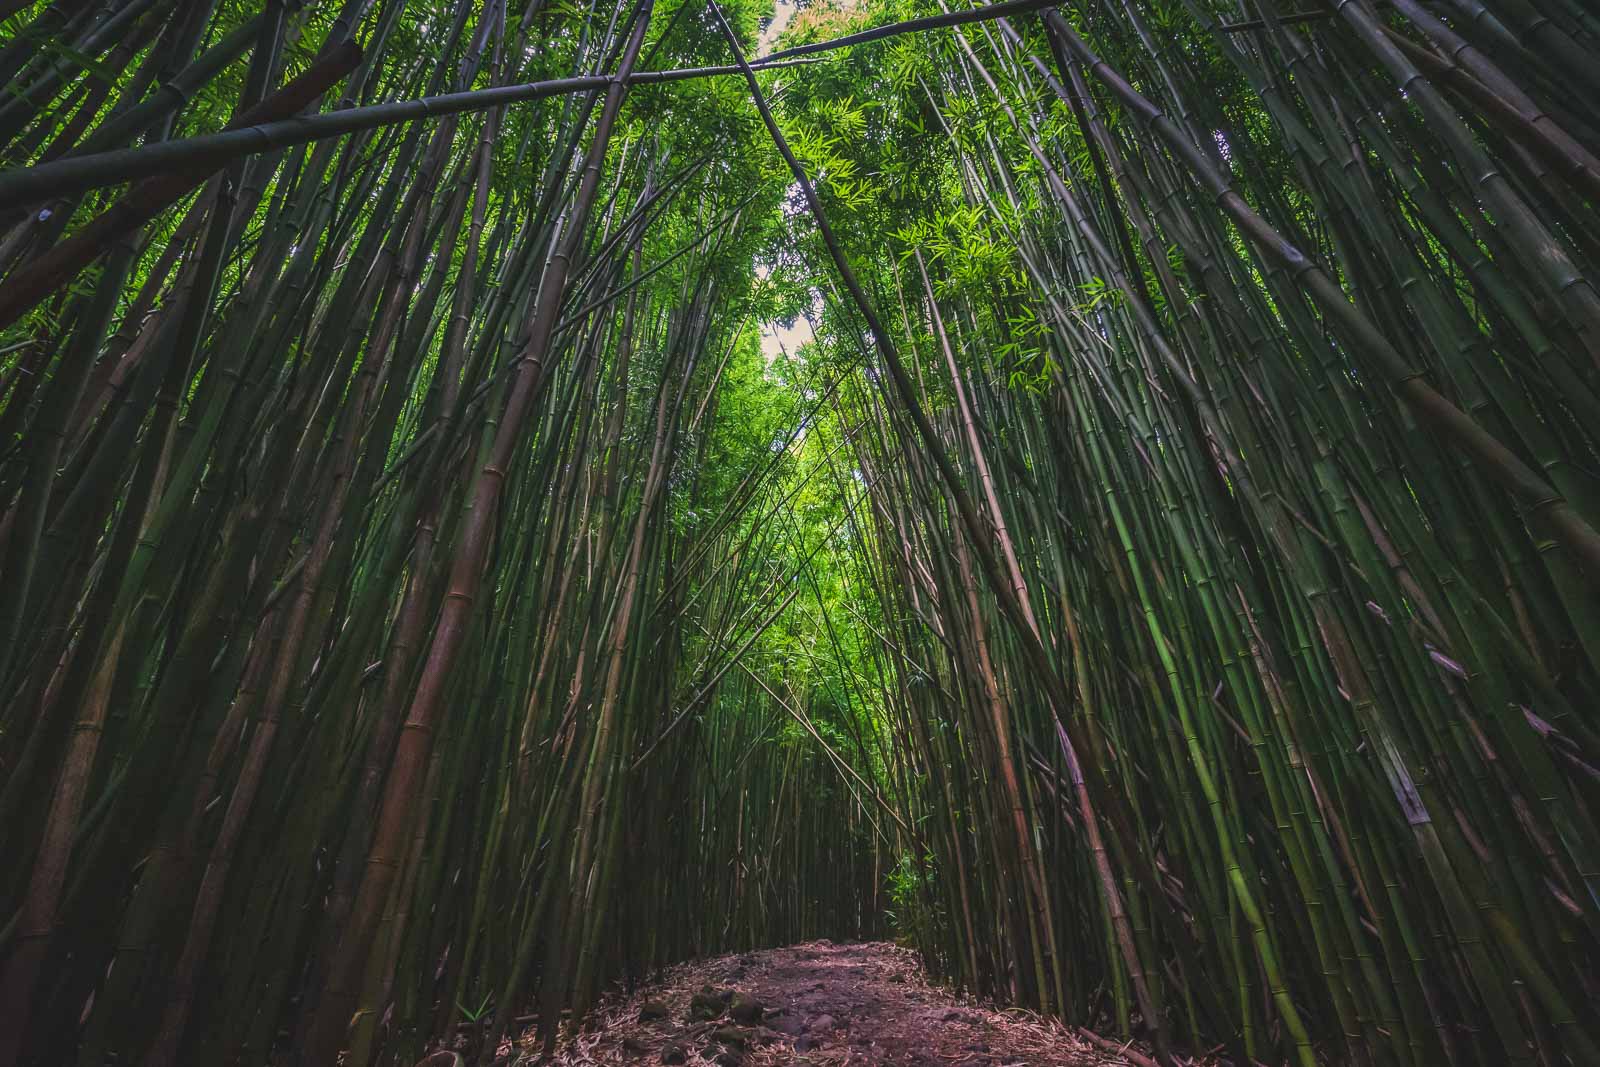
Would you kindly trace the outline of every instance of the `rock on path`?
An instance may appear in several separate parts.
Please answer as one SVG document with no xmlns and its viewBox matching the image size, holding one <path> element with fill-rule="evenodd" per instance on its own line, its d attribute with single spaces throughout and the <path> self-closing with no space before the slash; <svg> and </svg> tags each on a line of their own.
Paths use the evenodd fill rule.
<svg viewBox="0 0 1600 1067">
<path fill-rule="evenodd" d="M 914 952 L 889 944 L 817 941 L 778 949 L 732 955 L 680 965 L 628 999 L 612 1001 L 596 1015 L 579 1039 L 555 1059 L 565 1067 L 584 1065 L 763 1067 L 944 1067 L 1093 1067 L 1136 1062 L 1097 1048 L 1056 1023 L 1024 1011 L 994 1011 L 930 985 Z"/>
</svg>

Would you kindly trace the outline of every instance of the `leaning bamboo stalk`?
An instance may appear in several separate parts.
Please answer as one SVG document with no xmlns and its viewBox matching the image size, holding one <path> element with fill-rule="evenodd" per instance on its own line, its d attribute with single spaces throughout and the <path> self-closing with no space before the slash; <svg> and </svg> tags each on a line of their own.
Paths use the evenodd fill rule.
<svg viewBox="0 0 1600 1067">
<path fill-rule="evenodd" d="M 1549 484 L 1495 437 L 1420 377 L 1398 351 L 1316 263 L 1275 230 L 1232 187 L 1230 181 L 1181 134 L 1166 115 L 1095 54 L 1060 16 L 1048 10 L 1043 17 L 1070 52 L 1156 134 L 1190 169 L 1250 241 L 1285 268 L 1350 339 L 1351 346 L 1375 361 L 1395 391 L 1420 418 L 1464 448 L 1499 484 L 1509 492 L 1583 564 L 1590 580 L 1600 581 L 1600 534 Z"/>
<path fill-rule="evenodd" d="M 118 237 L 150 219 L 207 180 L 237 154 L 181 162 L 151 172 L 161 176 L 145 179 L 110 209 L 75 234 L 0 283 L 0 328 L 8 327 L 107 250 Z M 233 124 L 244 132 L 257 123 L 269 123 L 301 110 L 358 66 L 362 53 L 357 45 L 346 43 L 318 61 L 310 69 L 237 118 Z M 19 172 L 27 176 L 41 167 Z"/>
<path fill-rule="evenodd" d="M 606 88 L 609 78 L 597 74 L 485 89 L 356 108 L 281 122 L 262 117 L 250 128 L 188 138 L 135 149 L 96 153 L 0 174 L 0 211 L 41 198 L 89 189 L 184 168 L 221 163 L 231 158 L 388 125 L 544 99 L 550 96 L 590 92 Z M 768 56 L 752 64 L 759 69 L 782 67 L 786 60 L 922 30 L 1020 14 L 1039 9 L 1057 0 L 1007 0 L 961 12 L 915 19 Z M 629 72 L 629 85 L 650 85 L 739 73 L 737 65 L 660 71 Z"/>
</svg>

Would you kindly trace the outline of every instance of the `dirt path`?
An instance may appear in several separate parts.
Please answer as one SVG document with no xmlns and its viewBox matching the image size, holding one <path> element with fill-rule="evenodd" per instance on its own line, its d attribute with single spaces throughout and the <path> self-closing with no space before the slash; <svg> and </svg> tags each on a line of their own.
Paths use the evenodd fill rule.
<svg viewBox="0 0 1600 1067">
<path fill-rule="evenodd" d="M 889 1067 L 1086 1067 L 1137 1062 L 1098 1048 L 1059 1025 L 1023 1011 L 992 1011 L 929 985 L 914 953 L 886 943 L 841 944 L 819 941 L 778 949 L 722 957 L 673 967 L 660 982 L 605 1007 L 579 1042 L 557 1060 L 564 1065 L 596 1065 L 715 1064 L 719 1067 Z"/>
</svg>

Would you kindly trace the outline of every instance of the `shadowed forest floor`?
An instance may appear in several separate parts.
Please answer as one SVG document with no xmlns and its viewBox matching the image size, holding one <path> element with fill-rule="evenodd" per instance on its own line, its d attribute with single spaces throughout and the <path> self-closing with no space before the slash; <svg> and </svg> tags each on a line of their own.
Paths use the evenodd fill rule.
<svg viewBox="0 0 1600 1067">
<path fill-rule="evenodd" d="M 1077 1067 L 1148 1062 L 1100 1049 L 1059 1024 L 1022 1010 L 994 1011 L 930 984 L 914 952 L 883 942 L 841 944 L 823 940 L 777 949 L 724 956 L 675 966 L 658 981 L 602 1007 L 579 1040 L 556 1059 L 563 1067 L 592 1064 L 716 1064 L 720 1067 L 837 1067 L 857 1065 L 996 1067 Z"/>
</svg>

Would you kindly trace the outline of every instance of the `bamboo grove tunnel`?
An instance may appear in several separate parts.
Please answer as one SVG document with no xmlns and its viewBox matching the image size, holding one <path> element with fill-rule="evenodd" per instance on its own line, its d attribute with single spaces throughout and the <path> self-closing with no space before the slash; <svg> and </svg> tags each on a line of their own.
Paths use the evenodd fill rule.
<svg viewBox="0 0 1600 1067">
<path fill-rule="evenodd" d="M 478 1063 L 536 1062 L 576 1041 L 597 1003 L 681 960 L 818 938 L 900 941 L 944 984 L 1130 1043 L 1148 1063 L 1600 1065 L 1600 16 L 1586 0 L 1012 0 L 987 6 L 915 0 L 478 0 L 0 0 L 0 960 L 0 1064 L 410 1064 L 443 1047 Z"/>
</svg>

